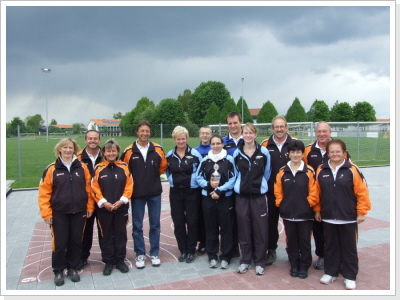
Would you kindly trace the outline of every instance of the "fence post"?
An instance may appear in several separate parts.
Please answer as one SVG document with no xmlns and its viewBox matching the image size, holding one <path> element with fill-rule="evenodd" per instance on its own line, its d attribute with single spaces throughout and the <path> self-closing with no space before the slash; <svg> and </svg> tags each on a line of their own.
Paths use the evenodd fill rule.
<svg viewBox="0 0 400 300">
<path fill-rule="evenodd" d="M 219 135 L 221 136 L 222 133 L 220 132 L 222 132 L 221 123 L 219 123 Z"/>
<path fill-rule="evenodd" d="M 19 181 L 22 181 L 21 168 L 21 162 L 20 145 L 20 125 L 17 125 L 17 129 L 18 143 L 17 151 L 18 153 L 18 171 Z"/>
<path fill-rule="evenodd" d="M 160 127 L 161 132 L 160 135 L 160 142 L 162 149 L 163 147 L 163 125 L 161 122 Z"/>
</svg>

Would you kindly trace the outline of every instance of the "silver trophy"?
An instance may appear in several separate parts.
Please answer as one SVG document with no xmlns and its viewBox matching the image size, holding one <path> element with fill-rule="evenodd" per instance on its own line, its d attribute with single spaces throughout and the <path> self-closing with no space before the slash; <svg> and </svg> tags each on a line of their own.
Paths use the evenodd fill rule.
<svg viewBox="0 0 400 300">
<path fill-rule="evenodd" d="M 214 165 L 214 170 L 215 170 L 211 175 L 211 182 L 216 183 L 214 182 L 218 182 L 219 183 L 221 176 L 219 172 L 218 173 L 219 165 L 217 164 Z"/>
</svg>

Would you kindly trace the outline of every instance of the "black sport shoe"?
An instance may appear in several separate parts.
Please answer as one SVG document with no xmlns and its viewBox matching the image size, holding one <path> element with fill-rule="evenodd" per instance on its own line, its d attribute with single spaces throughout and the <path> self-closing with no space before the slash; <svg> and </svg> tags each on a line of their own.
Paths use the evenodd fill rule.
<svg viewBox="0 0 400 300">
<path fill-rule="evenodd" d="M 111 275 L 113 268 L 113 264 L 111 263 L 106 263 L 103 271 L 103 275 L 107 275 L 105 276 Z"/>
<path fill-rule="evenodd" d="M 179 262 L 182 262 L 186 261 L 187 255 L 186 253 L 181 253 L 181 254 L 178 259 Z"/>
<path fill-rule="evenodd" d="M 84 266 L 86 266 L 88 264 L 87 259 L 83 259 L 81 258 L 77 267 L 77 270 L 83 270 Z"/>
<path fill-rule="evenodd" d="M 128 266 L 125 264 L 123 260 L 118 260 L 120 261 L 117 261 L 116 267 L 119 271 L 120 270 L 121 273 L 127 273 L 129 270 Z"/>
<path fill-rule="evenodd" d="M 276 254 L 276 250 L 269 249 L 267 254 L 266 261 L 265 265 L 267 266 L 272 265 L 274 261 L 276 261 L 277 258 Z"/>
<path fill-rule="evenodd" d="M 71 280 L 73 282 L 78 282 L 80 281 L 80 277 L 76 270 L 74 269 L 68 269 L 67 275 Z"/>
<path fill-rule="evenodd" d="M 307 278 L 308 276 L 308 271 L 306 270 L 300 270 L 298 273 L 298 278 L 303 279 Z"/>
<path fill-rule="evenodd" d="M 194 254 L 188 254 L 186 258 L 186 263 L 192 263 L 193 262 L 195 258 Z"/>
<path fill-rule="evenodd" d="M 290 276 L 293 277 L 298 277 L 299 273 L 298 268 L 296 267 L 292 267 L 290 270 Z"/>
<path fill-rule="evenodd" d="M 324 258 L 322 257 L 318 257 L 318 258 L 314 265 L 314 268 L 319 270 L 323 270 L 324 268 Z"/>
<path fill-rule="evenodd" d="M 64 284 L 63 271 L 55 271 L 55 275 L 54 282 L 56 286 L 62 286 Z"/>
</svg>

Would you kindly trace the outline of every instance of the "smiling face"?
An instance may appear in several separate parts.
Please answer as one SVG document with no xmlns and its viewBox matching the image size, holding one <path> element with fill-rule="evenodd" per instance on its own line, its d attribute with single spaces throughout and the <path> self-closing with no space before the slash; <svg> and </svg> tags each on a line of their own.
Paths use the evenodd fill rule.
<svg viewBox="0 0 400 300">
<path fill-rule="evenodd" d="M 330 125 L 324 122 L 321 122 L 320 124 L 319 122 L 316 128 L 316 137 L 320 146 L 326 146 L 327 142 L 331 139 L 331 130 Z"/>
<path fill-rule="evenodd" d="M 72 142 L 68 142 L 62 146 L 59 151 L 60 151 L 60 155 L 63 161 L 68 161 L 72 160 L 74 153 L 74 145 Z"/>
<path fill-rule="evenodd" d="M 186 148 L 187 142 L 187 138 L 186 134 L 182 133 L 178 135 L 177 135 L 174 140 L 177 147 L 177 149 L 178 149 L 182 150 Z"/>
<path fill-rule="evenodd" d="M 105 157 L 107 161 L 112 162 L 116 161 L 119 154 L 117 147 L 114 145 L 113 145 L 110 147 L 105 149 L 104 152 L 104 157 Z"/>
<path fill-rule="evenodd" d="M 210 139 L 212 134 L 211 128 L 201 128 L 199 134 L 199 136 L 203 145 L 208 145 L 210 143 Z"/>
<path fill-rule="evenodd" d="M 297 164 L 301 162 L 303 155 L 303 151 L 299 150 L 293 150 L 289 151 L 289 157 L 291 161 L 295 164 Z"/>
<path fill-rule="evenodd" d="M 241 124 L 238 116 L 235 116 L 231 118 L 229 117 L 227 118 L 227 122 L 230 133 L 232 137 L 236 138 L 240 136 L 241 134 Z"/>
<path fill-rule="evenodd" d="M 98 132 L 94 131 L 89 131 L 91 132 L 87 132 L 85 139 L 85 142 L 88 148 L 93 149 L 93 150 L 98 148 L 100 141 L 100 136 Z"/>
<path fill-rule="evenodd" d="M 283 119 L 279 118 L 278 118 L 274 120 L 272 129 L 275 139 L 279 141 L 283 141 L 286 137 L 286 135 L 288 131 L 287 125 Z"/>
<path fill-rule="evenodd" d="M 344 159 L 344 154 L 345 152 L 341 145 L 337 143 L 332 143 L 327 150 L 328 156 L 331 162 L 337 165 L 342 163 Z"/>
<path fill-rule="evenodd" d="M 217 154 L 221 152 L 223 148 L 224 145 L 222 139 L 221 139 L 218 137 L 212 137 L 210 143 L 213 154 Z"/>
<path fill-rule="evenodd" d="M 139 127 L 136 133 L 137 133 L 139 143 L 141 146 L 145 146 L 148 144 L 151 133 L 151 128 L 147 125 L 143 125 Z"/>
<path fill-rule="evenodd" d="M 246 126 L 244 126 L 243 129 L 243 133 L 242 133 L 245 144 L 253 144 L 257 136 L 257 134 L 248 127 Z"/>
</svg>

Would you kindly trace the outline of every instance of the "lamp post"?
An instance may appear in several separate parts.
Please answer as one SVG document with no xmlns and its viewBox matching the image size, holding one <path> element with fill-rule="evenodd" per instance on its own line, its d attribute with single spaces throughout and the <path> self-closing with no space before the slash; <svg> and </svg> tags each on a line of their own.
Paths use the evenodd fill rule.
<svg viewBox="0 0 400 300">
<path fill-rule="evenodd" d="M 45 85 L 46 101 L 46 139 L 47 143 L 49 139 L 48 124 L 48 106 L 47 93 L 48 95 L 47 88 L 47 75 L 46 77 Z M 42 68 L 41 71 L 45 73 L 45 74 L 50 73 L 51 69 L 47 68 Z"/>
<path fill-rule="evenodd" d="M 244 101 L 243 94 L 243 86 L 244 78 L 241 78 L 242 84 L 242 123 L 244 123 L 244 114 L 243 105 Z"/>
</svg>

